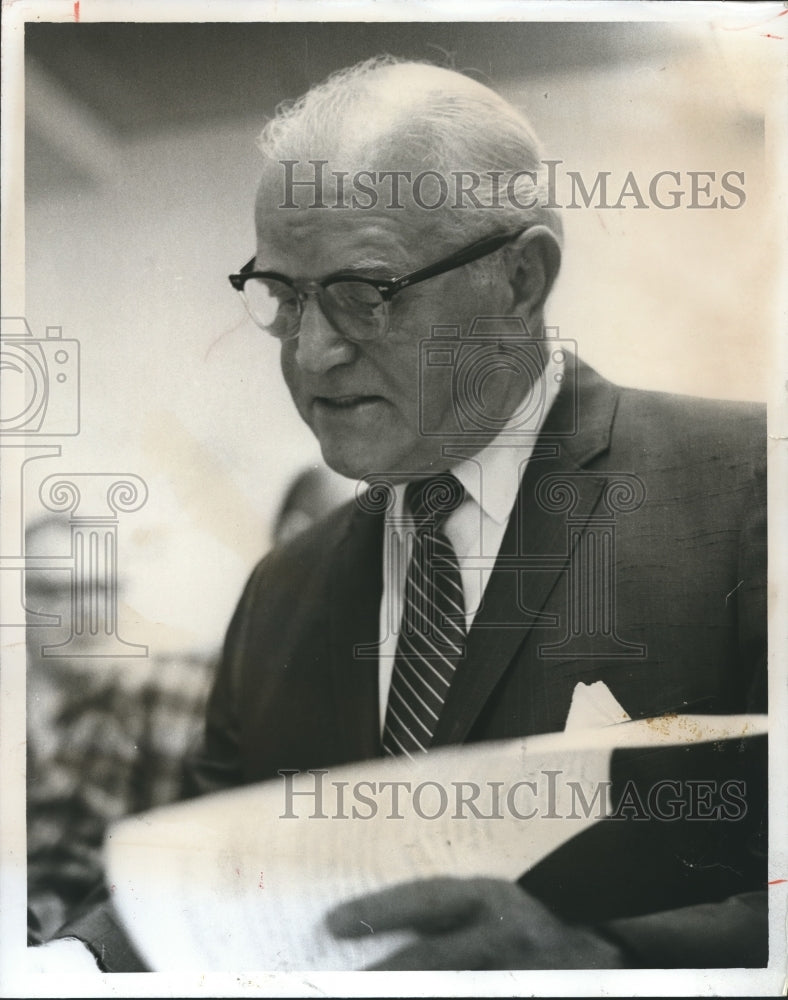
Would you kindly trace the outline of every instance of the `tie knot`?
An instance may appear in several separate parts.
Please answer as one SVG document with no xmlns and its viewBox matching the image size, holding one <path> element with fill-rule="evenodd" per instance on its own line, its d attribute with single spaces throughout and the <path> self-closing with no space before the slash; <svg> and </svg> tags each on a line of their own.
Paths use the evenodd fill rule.
<svg viewBox="0 0 788 1000">
<path fill-rule="evenodd" d="M 428 528 L 439 529 L 450 514 L 460 506 L 464 499 L 465 493 L 463 486 L 455 476 L 449 473 L 443 473 L 412 481 L 407 486 L 405 492 L 406 503 L 413 517 L 417 530 Z"/>
</svg>

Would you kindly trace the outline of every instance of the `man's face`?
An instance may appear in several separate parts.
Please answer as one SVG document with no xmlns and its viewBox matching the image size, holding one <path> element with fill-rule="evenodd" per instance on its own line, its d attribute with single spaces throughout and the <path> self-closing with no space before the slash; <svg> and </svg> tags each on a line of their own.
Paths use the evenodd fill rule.
<svg viewBox="0 0 788 1000">
<path fill-rule="evenodd" d="M 343 475 L 358 478 L 371 473 L 385 473 L 403 479 L 414 473 L 446 468 L 440 446 L 458 435 L 450 370 L 428 371 L 420 382 L 420 344 L 430 336 L 433 325 L 457 325 L 466 333 L 475 316 L 507 314 L 512 294 L 499 264 L 496 277 L 474 280 L 467 266 L 397 293 L 390 304 L 390 330 L 380 341 L 351 342 L 329 323 L 313 295 L 305 303 L 299 337 L 282 343 L 281 360 L 284 377 L 299 412 L 319 440 L 325 462 Z M 297 280 L 319 280 L 341 270 L 356 270 L 371 276 L 391 278 L 439 260 L 465 244 L 448 244 L 435 234 L 435 221 L 399 210 L 269 209 L 278 202 L 276 191 L 267 199 L 262 191 L 257 209 L 257 268 L 277 271 Z M 495 406 L 508 414 L 523 394 L 522 383 L 507 384 L 505 378 L 495 393 Z M 424 435 L 419 427 L 428 426 L 432 433 Z"/>
</svg>

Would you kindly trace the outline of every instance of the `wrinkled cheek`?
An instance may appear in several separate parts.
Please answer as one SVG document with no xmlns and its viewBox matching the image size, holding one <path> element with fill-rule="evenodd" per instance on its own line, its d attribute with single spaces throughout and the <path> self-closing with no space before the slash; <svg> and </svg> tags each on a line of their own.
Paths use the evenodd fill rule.
<svg viewBox="0 0 788 1000">
<path fill-rule="evenodd" d="M 306 422 L 310 423 L 308 410 L 303 390 L 300 385 L 300 381 L 298 369 L 295 359 L 295 341 L 282 343 L 280 358 L 280 366 L 283 377 L 294 403 L 300 415 Z"/>
<path fill-rule="evenodd" d="M 418 401 L 418 423 L 420 434 L 428 436 L 442 432 L 454 433 L 458 426 L 456 416 L 454 375 L 453 368 L 448 365 L 427 366 L 423 371 L 419 386 Z"/>
<path fill-rule="evenodd" d="M 287 385 L 291 392 L 293 392 L 292 383 L 296 376 L 296 361 L 295 363 L 296 340 L 283 342 L 280 347 L 280 354 L 279 359 L 281 372 Z"/>
</svg>

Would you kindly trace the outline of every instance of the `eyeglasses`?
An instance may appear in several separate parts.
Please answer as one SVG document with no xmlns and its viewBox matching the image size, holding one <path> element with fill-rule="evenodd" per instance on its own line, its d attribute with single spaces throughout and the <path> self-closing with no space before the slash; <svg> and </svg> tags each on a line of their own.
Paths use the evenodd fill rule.
<svg viewBox="0 0 788 1000">
<path fill-rule="evenodd" d="M 276 271 L 254 271 L 254 257 L 236 274 L 229 275 L 229 281 L 240 294 L 253 321 L 262 329 L 282 341 L 296 338 L 299 333 L 304 306 L 310 293 L 316 295 L 321 309 L 328 320 L 342 335 L 353 341 L 370 341 L 382 338 L 389 329 L 389 304 L 394 295 L 406 288 L 463 266 L 493 253 L 522 234 L 529 226 L 514 233 L 500 234 L 483 239 L 435 263 L 400 277 L 385 279 L 363 276 L 350 271 L 338 272 L 320 281 L 298 282 Z"/>
</svg>

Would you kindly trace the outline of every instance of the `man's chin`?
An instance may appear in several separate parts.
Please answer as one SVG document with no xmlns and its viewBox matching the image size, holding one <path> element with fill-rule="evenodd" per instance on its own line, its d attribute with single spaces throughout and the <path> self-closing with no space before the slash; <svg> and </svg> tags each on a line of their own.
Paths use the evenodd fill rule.
<svg viewBox="0 0 788 1000">
<path fill-rule="evenodd" d="M 383 477 L 392 482 L 406 481 L 424 472 L 432 471 L 439 457 L 426 453 L 425 445 L 429 442 L 393 421 L 380 419 L 380 412 L 342 413 L 335 414 L 324 409 L 313 415 L 310 425 L 318 440 L 325 463 L 340 475 L 357 480 L 373 476 Z"/>
<path fill-rule="evenodd" d="M 405 482 L 425 473 L 441 471 L 441 460 L 436 456 L 432 462 L 423 456 L 417 456 L 411 453 L 400 455 L 393 451 L 385 452 L 382 447 L 385 442 L 379 441 L 371 442 L 368 446 L 351 449 L 347 448 L 347 442 L 342 442 L 337 448 L 332 448 L 330 442 L 320 441 L 323 458 L 327 465 L 336 472 L 345 477 L 356 480 L 379 477 L 393 484 Z"/>
<path fill-rule="evenodd" d="M 330 437 L 322 436 L 319 439 L 323 460 L 332 470 L 347 478 L 357 480 L 369 475 L 372 470 L 372 449 L 359 443 L 352 445 L 346 440 L 333 441 Z"/>
</svg>

